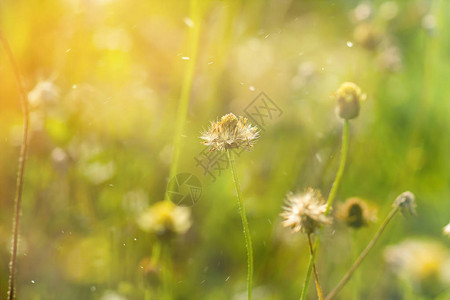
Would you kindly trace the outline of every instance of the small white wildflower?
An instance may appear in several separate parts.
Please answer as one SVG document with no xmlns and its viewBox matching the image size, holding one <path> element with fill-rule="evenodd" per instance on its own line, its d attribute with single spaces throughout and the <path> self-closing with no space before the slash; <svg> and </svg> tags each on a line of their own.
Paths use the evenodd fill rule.
<svg viewBox="0 0 450 300">
<path fill-rule="evenodd" d="M 247 123 L 247 119 L 243 117 L 236 117 L 234 114 L 230 113 L 221 118 L 221 120 L 216 122 L 212 122 L 208 131 L 204 132 L 200 138 L 204 140 L 202 143 L 207 146 L 211 147 L 211 151 L 219 150 L 220 151 L 224 151 L 235 148 L 241 148 L 250 151 L 259 135 L 257 127 Z"/>
<path fill-rule="evenodd" d="M 331 224 L 331 218 L 325 215 L 326 208 L 327 206 L 319 191 L 313 190 L 311 187 L 306 193 L 300 194 L 293 194 L 291 193 L 287 195 L 286 205 L 284 208 L 284 212 L 280 214 L 285 220 L 281 223 L 285 227 L 290 227 L 295 232 L 313 233 L 316 229 L 322 225 Z"/>
</svg>

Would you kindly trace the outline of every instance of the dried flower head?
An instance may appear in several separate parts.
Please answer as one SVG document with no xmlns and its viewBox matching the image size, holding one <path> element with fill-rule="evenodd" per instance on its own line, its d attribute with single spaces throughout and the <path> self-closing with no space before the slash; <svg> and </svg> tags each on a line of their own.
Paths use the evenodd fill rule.
<svg viewBox="0 0 450 300">
<path fill-rule="evenodd" d="M 174 234 L 181 234 L 187 231 L 191 227 L 190 213 L 190 209 L 186 207 L 180 207 L 169 201 L 161 201 L 156 203 L 141 214 L 138 219 L 137 222 L 139 226 L 142 230 L 155 233 L 161 236 L 170 236 Z"/>
<path fill-rule="evenodd" d="M 235 148 L 241 148 L 249 151 L 253 146 L 256 139 L 258 138 L 259 134 L 257 127 L 247 123 L 247 119 L 241 116 L 237 118 L 234 114 L 230 113 L 221 118 L 221 120 L 216 122 L 211 122 L 211 125 L 208 131 L 204 132 L 200 138 L 204 140 L 202 143 L 207 146 L 211 147 L 211 151 L 219 150 L 224 151 Z"/>
<path fill-rule="evenodd" d="M 446 236 L 450 238 L 450 221 L 443 229 L 443 234 Z"/>
<path fill-rule="evenodd" d="M 367 226 L 377 220 L 376 215 L 376 211 L 368 206 L 366 202 L 361 199 L 357 197 L 353 197 L 346 200 L 344 204 L 340 205 L 337 213 L 337 217 L 343 221 L 349 226 L 357 229 L 364 226 Z"/>
<path fill-rule="evenodd" d="M 331 224 L 331 218 L 325 215 L 326 207 L 327 206 L 319 191 L 309 188 L 304 194 L 293 194 L 291 193 L 287 195 L 286 205 L 284 208 L 284 212 L 280 214 L 285 220 L 282 223 L 284 227 L 290 227 L 295 232 L 300 231 L 309 234 L 313 232 L 322 225 Z"/>
<path fill-rule="evenodd" d="M 335 93 L 334 95 L 336 99 L 336 113 L 340 118 L 349 120 L 355 118 L 359 115 L 360 107 L 360 101 L 365 100 L 365 95 L 361 93 L 361 89 L 355 83 L 349 82 L 344 82 L 340 87 Z"/>
<path fill-rule="evenodd" d="M 415 211 L 416 206 L 415 201 L 415 197 L 413 193 L 409 191 L 406 191 L 398 196 L 394 202 L 393 206 L 399 208 L 403 215 L 407 213 L 411 214 L 412 215 L 416 215 L 416 209 Z"/>
</svg>

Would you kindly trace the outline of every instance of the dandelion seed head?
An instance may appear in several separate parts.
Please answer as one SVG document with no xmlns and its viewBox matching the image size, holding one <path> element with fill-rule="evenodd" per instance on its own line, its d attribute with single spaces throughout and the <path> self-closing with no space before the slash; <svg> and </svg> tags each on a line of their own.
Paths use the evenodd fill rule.
<svg viewBox="0 0 450 300">
<path fill-rule="evenodd" d="M 325 215 L 326 208 L 327 206 L 319 191 L 310 188 L 303 194 L 287 194 L 286 205 L 283 212 L 280 214 L 285 220 L 281 223 L 285 227 L 290 227 L 295 233 L 300 231 L 308 234 L 313 233 L 322 225 L 331 224 L 331 218 Z"/>
<path fill-rule="evenodd" d="M 210 147 L 211 151 L 219 150 L 220 151 L 225 151 L 230 149 L 239 148 L 249 151 L 253 146 L 256 140 L 259 136 L 259 132 L 256 126 L 247 123 L 247 119 L 241 116 L 237 117 L 234 114 L 230 113 L 221 118 L 221 120 L 216 122 L 212 122 L 210 128 L 202 134 L 201 138 L 203 144 Z"/>
</svg>

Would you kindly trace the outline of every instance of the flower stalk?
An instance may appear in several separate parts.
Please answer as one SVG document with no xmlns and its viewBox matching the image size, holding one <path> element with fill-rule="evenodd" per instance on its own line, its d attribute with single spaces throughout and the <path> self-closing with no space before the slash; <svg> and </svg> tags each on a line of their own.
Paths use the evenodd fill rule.
<svg viewBox="0 0 450 300">
<path fill-rule="evenodd" d="M 360 272 L 356 272 L 354 276 L 354 283 L 352 287 L 353 293 L 353 298 L 351 299 L 357 300 L 359 299 L 360 289 Z M 357 259 L 358 257 L 358 233 L 357 229 L 352 229 L 352 239 L 353 241 L 352 246 L 353 250 L 352 257 L 352 261 Z"/>
<path fill-rule="evenodd" d="M 340 161 L 337 173 L 327 200 L 327 206 L 325 211 L 325 215 L 328 215 L 330 213 L 332 206 L 334 200 L 340 183 L 342 178 L 345 167 L 348 152 L 349 138 L 349 120 L 345 118 L 342 136 L 342 145 L 340 157 Z M 314 246 L 312 254 L 310 258 L 307 272 L 300 299 L 305 300 L 308 290 L 312 271 L 314 267 L 315 261 L 320 243 L 321 238 L 322 228 L 317 235 Z"/>
<path fill-rule="evenodd" d="M 19 160 L 19 167 L 17 175 L 17 180 L 14 204 L 14 214 L 12 226 L 12 243 L 11 256 L 9 266 L 10 268 L 8 292 L 8 299 L 11 300 L 15 299 L 15 278 L 18 243 L 20 218 L 20 214 L 22 198 L 23 184 L 23 180 L 25 168 L 26 158 L 28 147 L 29 117 L 29 111 L 27 97 L 23 85 L 19 69 L 16 63 L 11 49 L 8 42 L 0 29 L 0 40 L 4 47 L 8 58 L 12 66 L 14 73 L 20 96 L 21 103 L 24 116 L 23 136 L 21 146 Z"/>
<path fill-rule="evenodd" d="M 391 221 L 399 209 L 396 205 L 389 213 L 378 230 L 375 235 L 366 247 L 361 253 L 352 266 L 333 290 L 329 293 L 325 299 L 330 300 L 334 298 L 337 294 L 344 286 L 350 279 L 353 274 L 360 265 L 369 252 L 373 247 L 390 221 Z"/>
<path fill-rule="evenodd" d="M 345 120 L 344 123 L 342 137 L 342 146 L 339 165 L 335 180 L 334 180 L 327 202 L 327 209 L 325 213 L 327 216 L 331 209 L 339 186 L 344 172 L 348 152 L 349 140 L 349 120 Z"/>
<path fill-rule="evenodd" d="M 321 287 L 316 266 L 317 265 L 313 264 L 313 268 L 315 279 L 316 288 L 319 300 L 323 300 L 324 298 L 323 292 Z M 311 255 L 313 254 L 313 245 L 311 237 L 311 234 L 307 234 L 308 238 L 308 242 Z"/>
<path fill-rule="evenodd" d="M 237 117 L 232 112 L 221 117 L 220 121 L 212 122 L 208 130 L 202 133 L 201 138 L 203 144 L 209 147 L 210 151 L 219 151 L 226 152 L 235 185 L 239 210 L 242 222 L 247 252 L 248 267 L 247 288 L 248 300 L 252 300 L 253 259 L 253 254 L 252 243 L 247 219 L 239 182 L 234 156 L 233 149 L 243 149 L 249 151 L 253 148 L 255 142 L 259 136 L 259 131 L 257 127 L 249 124 L 247 119 L 241 116 Z"/>
<path fill-rule="evenodd" d="M 309 188 L 304 194 L 295 194 L 289 193 L 287 196 L 286 206 L 284 207 L 284 211 L 280 214 L 285 220 L 281 223 L 285 227 L 290 227 L 295 232 L 302 232 L 307 235 L 311 256 L 314 255 L 313 247 L 311 238 L 311 234 L 316 233 L 321 226 L 331 224 L 332 220 L 331 218 L 325 215 L 327 205 L 322 197 L 320 191 Z M 319 300 L 323 300 L 323 293 L 319 283 L 318 274 L 315 264 L 313 264 L 317 292 Z"/>
<path fill-rule="evenodd" d="M 246 246 L 247 252 L 248 268 L 247 281 L 247 292 L 248 300 L 252 300 L 252 290 L 253 268 L 253 255 L 252 242 L 247 219 L 239 182 L 237 171 L 236 169 L 234 156 L 232 150 L 226 150 L 227 155 L 233 177 L 234 182 L 238 201 L 238 205 L 243 227 L 243 231 L 245 239 Z"/>
<path fill-rule="evenodd" d="M 405 217 L 408 214 L 412 215 L 416 215 L 416 207 L 415 198 L 414 194 L 409 191 L 406 191 L 398 196 L 395 200 L 393 204 L 393 209 L 389 213 L 383 222 L 373 238 L 359 256 L 355 262 L 349 270 L 333 290 L 329 294 L 325 299 L 330 300 L 342 289 L 344 285 L 348 282 L 355 271 L 360 265 L 369 252 L 373 247 L 390 221 L 391 221 L 399 210 Z"/>
</svg>

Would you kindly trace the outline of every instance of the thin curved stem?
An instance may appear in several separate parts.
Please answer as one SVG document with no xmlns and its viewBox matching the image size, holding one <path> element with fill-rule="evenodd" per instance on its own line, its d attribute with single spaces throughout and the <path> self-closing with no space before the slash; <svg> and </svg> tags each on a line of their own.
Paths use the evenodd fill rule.
<svg viewBox="0 0 450 300">
<path fill-rule="evenodd" d="M 0 29 L 0 39 L 6 51 L 9 60 L 13 68 L 17 85 L 19 91 L 22 108 L 24 115 L 23 137 L 21 145 L 19 160 L 19 166 L 17 176 L 17 180 L 14 204 L 14 214 L 12 226 L 12 243 L 11 256 L 9 266 L 10 268 L 8 294 L 8 299 L 13 300 L 15 297 L 15 277 L 18 243 L 19 227 L 21 204 L 22 200 L 23 180 L 25 168 L 26 157 L 28 146 L 29 111 L 28 106 L 27 97 L 24 89 L 19 70 L 8 42 Z"/>
<path fill-rule="evenodd" d="M 340 157 L 340 161 L 337 173 L 327 200 L 327 206 L 325 214 L 328 215 L 330 211 L 343 175 L 345 167 L 348 152 L 349 140 L 349 120 L 345 120 L 343 128 L 342 139 L 342 147 Z"/>
<path fill-rule="evenodd" d="M 319 300 L 323 300 L 324 298 L 322 289 L 320 285 L 319 277 L 318 276 L 318 272 L 315 264 L 313 264 L 313 268 L 315 279 L 316 288 Z M 308 238 L 308 242 L 310 250 L 311 256 L 313 253 L 313 246 L 311 236 L 311 234 L 307 234 Z"/>
<path fill-rule="evenodd" d="M 315 266 L 315 261 L 317 254 L 318 245 L 320 244 L 321 235 L 321 231 L 320 231 L 316 238 L 314 245 L 314 250 L 311 255 L 308 267 L 307 274 L 305 278 L 305 282 L 303 287 L 302 292 L 300 299 L 302 300 L 306 299 L 307 294 L 310 281 L 311 274 L 313 270 L 314 264 Z"/>
<path fill-rule="evenodd" d="M 345 120 L 343 129 L 342 138 L 342 145 L 340 157 L 340 161 L 337 173 L 328 197 L 326 210 L 325 214 L 328 215 L 330 211 L 335 197 L 344 171 L 347 157 L 349 141 L 349 120 Z M 318 250 L 320 244 L 322 229 L 320 229 L 315 241 L 313 254 L 311 255 L 306 276 L 301 295 L 300 299 L 305 300 L 306 298 L 309 286 L 310 280 Z"/>
<path fill-rule="evenodd" d="M 352 232 L 352 257 L 352 261 L 357 259 L 358 255 L 358 229 L 353 227 Z M 360 274 L 358 271 L 354 276 L 354 285 L 352 286 L 353 294 L 353 298 L 351 299 L 357 300 L 359 299 L 360 289 Z"/>
<path fill-rule="evenodd" d="M 341 280 L 325 299 L 330 300 L 336 295 L 350 279 L 352 275 L 355 271 L 360 265 L 369 252 L 373 247 L 390 221 L 395 215 L 399 208 L 396 205 L 390 212 L 383 222 L 373 238 L 366 247 L 361 253 L 347 273 L 344 276 Z"/>
<path fill-rule="evenodd" d="M 253 268 L 253 255 L 252 242 L 247 219 L 244 205 L 243 200 L 241 193 L 240 185 L 236 168 L 235 163 L 233 152 L 230 150 L 226 150 L 227 154 L 228 160 L 230 164 L 237 195 L 240 214 L 242 222 L 246 245 L 247 253 L 248 265 L 247 286 L 247 290 L 248 300 L 252 300 L 252 290 Z"/>
<path fill-rule="evenodd" d="M 159 259 L 162 265 L 162 293 L 161 298 L 164 300 L 170 300 L 175 298 L 173 294 L 174 288 L 173 281 L 174 279 L 172 259 L 171 260 L 172 254 L 172 248 L 169 242 L 161 245 L 159 251 L 160 251 L 159 255 Z"/>
</svg>

